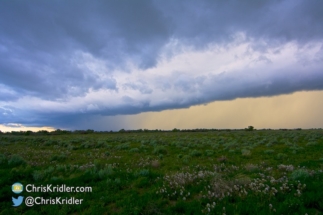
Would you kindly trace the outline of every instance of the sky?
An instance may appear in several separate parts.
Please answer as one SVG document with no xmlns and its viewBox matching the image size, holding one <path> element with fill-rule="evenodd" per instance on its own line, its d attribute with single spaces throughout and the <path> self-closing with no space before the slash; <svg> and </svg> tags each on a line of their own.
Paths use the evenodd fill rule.
<svg viewBox="0 0 323 215">
<path fill-rule="evenodd" d="M 152 129 L 235 128 L 244 128 L 251 125 L 257 128 L 323 128 L 323 50 L 323 0 L 308 1 L 304 0 L 240 1 L 202 1 L 140 0 L 136 1 L 112 0 L 103 1 L 73 0 L 36 1 L 0 0 L 0 131 L 18 130 L 91 129 L 97 130 Z"/>
</svg>

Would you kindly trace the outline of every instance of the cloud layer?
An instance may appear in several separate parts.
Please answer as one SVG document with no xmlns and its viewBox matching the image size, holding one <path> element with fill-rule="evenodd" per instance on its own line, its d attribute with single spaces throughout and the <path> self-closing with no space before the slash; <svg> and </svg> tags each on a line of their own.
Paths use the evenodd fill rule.
<svg viewBox="0 0 323 215">
<path fill-rule="evenodd" d="M 119 1 L 58 1 L 36 2 L 6 1 L 0 4 L 0 123 L 16 123 L 28 125 L 65 127 L 76 128 L 81 121 L 102 115 L 109 116 L 182 108 L 214 101 L 249 97 L 270 96 L 302 91 L 323 89 L 323 16 L 320 10 L 323 6 L 322 1 L 285 1 L 249 1 L 243 3 L 239 1 L 206 1 L 200 2 L 188 1 L 141 1 L 137 2 Z"/>
</svg>

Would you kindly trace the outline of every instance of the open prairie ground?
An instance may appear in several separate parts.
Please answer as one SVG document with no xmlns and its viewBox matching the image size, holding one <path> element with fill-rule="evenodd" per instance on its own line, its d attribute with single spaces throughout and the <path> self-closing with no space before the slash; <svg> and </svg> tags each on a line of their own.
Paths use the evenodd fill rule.
<svg viewBox="0 0 323 215">
<path fill-rule="evenodd" d="M 252 131 L 228 130 L 201 132 L 126 132 L 80 134 L 44 135 L 32 134 L 28 136 L 8 134 L 0 134 L 0 215 L 21 214 L 51 214 L 55 215 L 66 214 L 216 214 L 323 214 L 323 130 L 316 130 L 256 130 Z M 14 207 L 11 199 L 19 196 L 48 199 L 84 199 L 79 205 L 51 203 L 29 207 L 23 202 L 19 207 Z M 38 187 L 48 185 L 78 187 L 92 187 L 92 192 L 27 192 L 25 187 L 29 184 Z M 19 181 L 24 187 L 23 193 L 18 194 L 13 193 L 11 185 Z"/>
</svg>

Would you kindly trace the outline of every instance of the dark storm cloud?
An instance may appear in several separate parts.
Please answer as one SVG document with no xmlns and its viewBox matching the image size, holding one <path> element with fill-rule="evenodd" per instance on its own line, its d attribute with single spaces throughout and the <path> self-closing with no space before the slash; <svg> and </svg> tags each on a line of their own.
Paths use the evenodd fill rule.
<svg viewBox="0 0 323 215">
<path fill-rule="evenodd" d="M 182 39 L 186 39 L 188 43 L 195 43 L 202 46 L 212 41 L 226 42 L 231 39 L 231 34 L 238 31 L 246 32 L 248 36 L 267 39 L 273 39 L 272 44 L 279 41 L 284 42 L 292 40 L 296 40 L 305 42 L 314 39 L 322 39 L 323 33 L 323 28 L 321 23 L 323 22 L 323 16 L 321 12 L 323 5 L 323 1 L 310 1 L 312 2 L 298 0 L 294 1 L 236 1 L 196 1 L 195 2 L 179 1 L 158 1 L 158 6 L 163 12 L 172 22 L 171 28 L 174 35 Z"/>
<path fill-rule="evenodd" d="M 3 37 L 10 41 L 23 47 L 30 51 L 35 50 L 59 54 L 69 50 L 80 49 L 99 56 L 103 56 L 114 61 L 121 60 L 123 56 L 117 56 L 124 54 L 131 54 L 135 55 L 139 53 L 150 55 L 149 51 L 156 51 L 149 46 L 161 46 L 158 42 L 168 39 L 166 25 L 159 11 L 152 5 L 150 1 L 94 1 L 52 1 L 31 3 L 27 1 L 23 2 L 12 1 L 6 1 L 1 8 L 1 21 Z"/>
<path fill-rule="evenodd" d="M 0 2 L 0 113 L 2 117 L 0 123 L 16 123 L 62 125 L 75 122 L 80 118 L 88 114 L 103 115 L 132 114 L 142 112 L 178 108 L 219 100 L 225 100 L 246 97 L 271 96 L 303 90 L 323 89 L 322 66 L 318 66 L 323 62 L 323 46 L 310 58 L 299 52 L 299 59 L 295 68 L 285 67 L 289 69 L 295 69 L 294 73 L 275 68 L 271 71 L 275 61 L 266 55 L 275 47 L 278 55 L 283 45 L 292 42 L 300 49 L 309 44 L 317 42 L 322 44 L 323 34 L 323 1 L 292 0 L 280 1 L 232 1 L 150 1 L 146 0 L 134 1 L 75 1 L 17 1 L 13 0 Z M 187 74 L 183 70 L 173 74 L 170 70 L 158 70 L 160 76 L 166 73 L 164 78 L 145 80 L 146 76 L 131 77 L 135 70 L 140 70 L 144 73 L 158 66 L 162 56 L 169 59 L 183 52 L 182 46 L 192 48 L 197 51 L 204 50 L 215 44 L 225 49 L 230 49 L 226 44 L 239 43 L 239 33 L 244 35 L 243 42 L 250 42 L 248 52 L 259 53 L 256 58 L 249 60 L 251 64 L 266 63 L 269 69 L 264 74 L 260 73 L 257 81 L 252 75 L 245 76 L 246 73 L 257 74 L 244 68 L 219 75 L 219 71 L 213 71 L 208 75 L 199 73 L 204 71 L 196 68 L 195 75 Z M 91 92 L 102 90 L 112 91 L 113 99 L 100 95 L 103 104 L 88 103 L 87 109 L 75 104 L 75 111 L 64 111 L 65 106 L 56 112 L 33 110 L 34 106 L 28 106 L 30 110 L 22 104 L 28 101 L 27 97 L 37 98 L 41 101 L 69 101 L 73 98 L 84 97 Z M 314 62 L 316 66 L 306 75 L 299 70 L 300 64 L 310 70 Z M 178 41 L 179 45 L 169 49 L 164 48 L 173 41 Z M 188 63 L 194 63 L 194 59 L 188 59 Z M 129 80 L 124 81 L 124 76 L 129 76 Z M 161 95 L 159 90 L 166 94 Z"/>
<path fill-rule="evenodd" d="M 31 92 L 39 92 L 49 94 L 54 94 L 57 98 L 69 92 L 68 87 L 79 86 L 81 92 L 87 91 L 89 84 L 97 81 L 97 77 L 85 77 L 84 72 L 72 65 L 69 60 L 76 49 L 88 52 L 110 63 L 108 68 L 123 67 L 124 60 L 128 58 L 134 59 L 141 68 L 148 68 L 156 65 L 160 48 L 171 38 L 177 38 L 196 47 L 203 47 L 213 42 L 227 42 L 234 32 L 243 31 L 254 37 L 261 37 L 274 40 L 270 42 L 294 40 L 305 41 L 322 38 L 323 32 L 323 16 L 319 9 L 323 7 L 322 1 L 314 1 L 310 3 L 306 1 L 198 1 L 194 2 L 180 1 L 80 1 L 40 1 L 32 3 L 27 1 L 6 1 L 1 3 L 0 12 L 0 44 L 8 50 L 1 52 L 1 82 L 9 86 L 24 89 Z"/>
<path fill-rule="evenodd" d="M 162 17 L 149 1 L 128 2 L 116 1 L 98 1 L 94 2 L 84 1 L 57 1 L 49 2 L 7 1 L 1 3 L 0 12 L 0 42 L 2 49 L 0 49 L 0 77 L 1 83 L 40 97 L 50 98 L 61 97 L 71 94 L 70 88 L 76 88 L 76 93 L 81 94 L 87 92 L 88 88 L 97 84 L 97 88 L 101 88 L 100 78 L 83 69 L 78 68 L 70 61 L 76 51 L 87 52 L 107 62 L 105 73 L 111 73 L 112 68 L 119 67 L 123 68 L 124 61 L 128 58 L 134 58 L 142 68 L 154 66 L 157 60 L 156 56 L 160 47 L 164 44 L 168 37 L 166 27 Z M 107 88 L 115 88 L 115 80 L 110 78 Z"/>
<path fill-rule="evenodd" d="M 204 95 L 207 95 L 206 99 L 207 101 L 224 100 L 229 100 L 239 98 L 269 96 L 292 93 L 298 91 L 321 90 L 323 89 L 322 83 L 323 79 L 323 74 L 321 71 L 317 71 L 315 76 L 311 75 L 303 74 L 296 77 L 292 79 L 289 77 L 293 76 L 294 71 L 290 71 L 286 76 L 286 72 L 283 70 L 278 73 L 277 71 L 278 75 L 266 77 L 261 77 L 254 81 L 247 79 L 242 78 L 242 75 L 239 76 L 230 74 L 222 74 L 217 76 L 213 76 L 208 79 L 208 83 L 203 83 L 208 86 L 203 89 L 205 90 Z M 212 86 L 216 85 L 216 88 L 212 87 Z M 232 86 L 234 86 L 234 90 L 232 90 Z"/>
</svg>

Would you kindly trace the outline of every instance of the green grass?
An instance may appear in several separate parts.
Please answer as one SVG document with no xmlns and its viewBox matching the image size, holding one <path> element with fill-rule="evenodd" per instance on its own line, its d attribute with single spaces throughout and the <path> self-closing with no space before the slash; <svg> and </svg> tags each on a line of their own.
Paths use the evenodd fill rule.
<svg viewBox="0 0 323 215">
<path fill-rule="evenodd" d="M 306 214 L 323 214 L 323 130 L 293 130 L 285 131 L 265 130 L 259 131 L 248 131 L 171 132 L 105 133 L 49 135 L 35 135 L 23 136 L 8 134 L 0 134 L 0 214 L 141 214 Z M 39 192 L 15 194 L 11 191 L 11 184 L 19 182 L 26 186 L 27 184 L 60 186 L 64 184 L 68 186 L 92 186 L 92 192 L 82 193 L 43 193 Z M 36 197 L 51 198 L 59 197 L 84 199 L 81 205 L 38 205 L 29 208 L 24 204 L 18 207 L 12 207 L 11 198 L 19 195 Z"/>
</svg>

